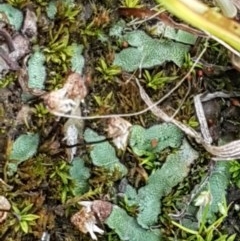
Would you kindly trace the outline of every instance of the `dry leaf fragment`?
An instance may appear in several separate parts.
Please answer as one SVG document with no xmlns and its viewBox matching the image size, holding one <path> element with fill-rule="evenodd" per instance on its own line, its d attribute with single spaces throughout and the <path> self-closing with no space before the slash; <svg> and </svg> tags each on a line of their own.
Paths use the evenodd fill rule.
<svg viewBox="0 0 240 241">
<path fill-rule="evenodd" d="M 0 196 L 0 211 L 1 209 L 0 214 L 0 223 L 2 223 L 7 217 L 8 212 L 11 208 L 11 205 L 7 199 L 8 198 L 3 197 L 5 196 Z"/>
<path fill-rule="evenodd" d="M 32 109 L 29 105 L 25 104 L 21 107 L 21 108 L 17 115 L 15 124 L 18 125 L 24 124 L 28 127 L 29 125 L 28 124 L 31 120 L 31 116 L 33 112 L 33 107 Z"/>
<path fill-rule="evenodd" d="M 13 38 L 12 40 L 14 45 L 14 51 L 12 51 L 9 55 L 12 61 L 16 61 L 16 62 L 25 56 L 30 52 L 30 43 L 28 39 L 21 34 L 17 33 Z"/>
<path fill-rule="evenodd" d="M 130 132 L 130 128 L 132 125 L 131 123 L 127 121 L 122 118 L 118 117 L 114 117 L 109 119 L 107 131 L 108 131 L 108 137 L 113 138 L 113 142 L 118 149 L 125 150 L 125 149 L 127 145 L 129 132 Z"/>
<path fill-rule="evenodd" d="M 78 73 L 74 72 L 69 75 L 68 76 L 66 81 L 63 87 L 67 89 L 67 96 L 72 99 L 78 98 L 81 100 L 82 100 L 86 97 L 87 93 L 87 88 L 85 83 L 85 79 Z"/>
<path fill-rule="evenodd" d="M 43 96 L 43 97 L 45 104 L 50 112 L 54 113 L 55 112 L 65 113 L 65 114 L 71 111 L 76 105 L 74 101 L 74 100 L 68 98 L 67 95 L 67 90 L 63 87 L 62 89 L 56 90 L 49 93 Z"/>
<path fill-rule="evenodd" d="M 102 230 L 96 226 L 96 219 L 93 213 L 87 211 L 89 210 L 85 207 L 83 207 L 80 211 L 74 214 L 71 218 L 71 222 L 83 233 L 90 233 L 92 239 L 97 240 L 97 238 L 94 232 L 99 232 L 97 233 L 103 234 L 103 230 Z"/>
<path fill-rule="evenodd" d="M 21 30 L 23 34 L 27 36 L 27 37 L 31 39 L 37 36 L 37 18 L 36 14 L 32 11 L 28 9 L 27 8 L 25 17 L 24 21 L 22 30 Z"/>
<path fill-rule="evenodd" d="M 96 200 L 92 202 L 91 209 L 95 214 L 98 218 L 99 220 L 103 222 L 108 218 L 112 211 L 112 207 L 113 205 L 109 202 L 100 200 Z"/>
<path fill-rule="evenodd" d="M 96 219 L 93 213 L 88 211 L 88 208 L 84 207 L 81 210 L 72 216 L 71 221 L 81 232 L 85 233 L 89 232 L 91 237 L 93 240 L 97 240 L 97 235 L 96 237 L 95 232 L 102 234 L 104 233 L 104 231 L 98 227 L 96 225 Z"/>
<path fill-rule="evenodd" d="M 82 137 L 83 136 L 84 122 L 83 120 L 79 120 L 74 118 L 69 118 L 64 125 L 63 130 L 64 137 L 63 140 L 65 140 L 67 145 L 70 146 L 74 146 L 70 148 L 65 149 L 68 157 L 69 162 L 71 162 L 76 154 L 77 152 L 77 147 L 75 146 L 78 142 L 80 137 Z M 70 114 L 76 116 L 81 116 L 80 104 L 80 100 L 75 99 L 76 106 L 77 107 L 73 109 Z"/>
<path fill-rule="evenodd" d="M 86 87 L 84 79 L 80 74 L 73 72 L 68 76 L 66 81 L 64 85 L 61 89 L 53 91 L 47 94 L 43 97 L 45 103 L 50 112 L 55 113 L 57 113 L 56 112 L 65 114 L 70 112 L 74 110 L 78 105 L 79 100 L 82 102 L 87 94 L 87 87 Z"/>
<path fill-rule="evenodd" d="M 97 226 L 97 219 L 101 221 L 105 221 L 107 217 L 111 214 L 112 210 L 112 204 L 109 202 L 100 200 L 96 200 L 94 201 L 82 201 L 78 203 L 83 206 L 84 206 L 80 211 L 76 213 L 72 216 L 71 221 L 81 232 L 85 233 L 89 232 L 93 240 L 97 240 L 97 235 L 96 237 L 95 232 L 101 234 L 105 232 Z"/>
</svg>

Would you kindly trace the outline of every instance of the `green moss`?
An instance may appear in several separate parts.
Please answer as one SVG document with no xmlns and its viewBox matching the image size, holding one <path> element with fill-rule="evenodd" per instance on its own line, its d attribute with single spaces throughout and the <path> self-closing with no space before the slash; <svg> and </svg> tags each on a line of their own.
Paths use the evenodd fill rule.
<svg viewBox="0 0 240 241">
<path fill-rule="evenodd" d="M 125 21 L 121 20 L 120 20 L 112 26 L 109 31 L 109 36 L 121 38 L 122 37 L 122 33 L 124 29 L 124 28 L 126 25 Z"/>
<path fill-rule="evenodd" d="M 122 240 L 160 240 L 158 235 L 152 230 L 150 232 L 149 228 L 158 222 L 158 217 L 161 212 L 161 199 L 172 191 L 172 188 L 182 182 L 189 172 L 190 166 L 198 156 L 198 154 L 183 137 L 182 132 L 176 127 L 174 125 L 165 123 L 166 124 L 156 125 L 147 129 L 141 127 L 136 125 L 132 127 L 130 138 L 130 145 L 133 151 L 138 155 L 143 155 L 147 152 L 152 152 L 160 154 L 167 147 L 180 147 L 167 157 L 165 162 L 162 167 L 155 170 L 150 176 L 146 185 L 141 187 L 138 191 L 128 184 L 124 193 L 124 199 L 127 205 L 137 207 L 138 213 L 136 219 L 129 216 L 126 212 L 121 209 L 116 207 L 110 216 L 107 220 L 107 224 L 116 231 Z M 151 143 L 152 139 L 156 140 L 157 145 L 152 146 Z"/>
</svg>

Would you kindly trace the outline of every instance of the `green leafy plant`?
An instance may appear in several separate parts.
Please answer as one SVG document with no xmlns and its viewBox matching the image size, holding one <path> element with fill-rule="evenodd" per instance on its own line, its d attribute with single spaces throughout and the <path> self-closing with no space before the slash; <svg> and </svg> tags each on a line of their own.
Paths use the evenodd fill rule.
<svg viewBox="0 0 240 241">
<path fill-rule="evenodd" d="M 155 163 L 157 159 L 157 158 L 156 154 L 155 154 L 151 152 L 146 152 L 143 157 L 138 157 L 139 163 L 142 166 L 146 169 L 149 170 L 154 170 L 156 167 Z"/>
<path fill-rule="evenodd" d="M 143 76 L 147 83 L 147 86 L 155 90 L 160 89 L 164 87 L 164 85 L 177 79 L 179 77 L 175 76 L 166 76 L 164 72 L 165 71 L 161 71 L 153 75 L 152 76 L 148 70 L 144 70 Z"/>
<path fill-rule="evenodd" d="M 111 81 L 114 77 L 115 76 L 119 75 L 121 73 L 121 69 L 120 67 L 115 65 L 109 66 L 107 64 L 103 58 L 100 58 L 98 62 L 98 67 L 97 65 L 96 70 L 102 74 L 103 79 L 107 81 Z"/>
<path fill-rule="evenodd" d="M 7 0 L 7 4 L 8 3 L 13 6 L 16 7 L 21 8 L 30 2 L 28 1 L 30 0 Z"/>
<path fill-rule="evenodd" d="M 229 172 L 230 172 L 233 182 L 237 185 L 238 188 L 240 188 L 240 165 L 239 161 L 231 161 L 230 164 Z"/>
<path fill-rule="evenodd" d="M 143 6 L 142 4 L 141 6 L 141 1 L 139 0 L 121 0 L 121 4 L 123 7 L 132 8 L 139 8 Z"/>
<path fill-rule="evenodd" d="M 8 86 L 12 83 L 17 80 L 17 77 L 15 73 L 8 73 L 8 74 L 3 77 L 5 78 L 0 79 L 0 88 L 4 88 Z"/>
<path fill-rule="evenodd" d="M 48 4 L 48 0 L 35 0 L 35 4 L 36 3 L 39 5 L 44 7 L 45 6 Z"/>
<path fill-rule="evenodd" d="M 62 22 L 67 23 L 70 25 L 72 23 L 76 23 L 76 18 L 80 12 L 81 10 L 80 5 L 72 4 L 66 1 L 59 1 L 55 4 L 57 5 L 57 9 L 56 18 L 62 20 Z"/>
<path fill-rule="evenodd" d="M 196 68 L 202 68 L 201 64 L 196 63 L 198 64 L 196 64 L 192 59 L 190 54 L 188 53 L 186 53 L 184 57 L 184 62 L 182 66 L 182 68 L 186 70 L 187 71 L 188 71 L 193 67 L 191 66 L 195 65 L 195 67 L 193 71 L 192 72 L 193 75 L 196 75 Z"/>
<path fill-rule="evenodd" d="M 187 123 L 190 127 L 195 128 L 199 126 L 199 122 L 197 121 L 195 116 L 194 116 L 190 117 L 190 118 L 187 122 Z"/>
<path fill-rule="evenodd" d="M 231 235 L 223 234 L 218 229 L 218 227 L 222 224 L 224 220 L 227 216 L 229 207 L 227 207 L 226 200 L 220 205 L 219 205 L 221 213 L 222 216 L 215 221 L 210 225 L 207 224 L 207 218 L 209 210 L 209 203 L 205 205 L 203 212 L 201 216 L 200 225 L 198 230 L 196 230 L 190 229 L 185 227 L 180 224 L 173 221 L 171 222 L 183 231 L 189 235 L 186 240 L 189 241 L 234 241 L 236 236 L 236 234 Z"/>
<path fill-rule="evenodd" d="M 66 202 L 68 195 L 72 195 L 73 191 L 73 184 L 72 179 L 69 173 L 70 166 L 68 165 L 66 161 L 60 161 L 60 163 L 54 167 L 54 171 L 53 172 L 50 176 L 50 179 L 57 181 L 60 181 L 61 185 L 62 186 L 58 186 L 58 191 L 60 195 L 61 202 L 64 203 Z"/>
<path fill-rule="evenodd" d="M 35 220 L 39 218 L 39 216 L 31 213 L 31 210 L 33 206 L 33 204 L 29 204 L 22 209 L 20 209 L 15 205 L 13 203 L 12 207 L 14 214 L 16 218 L 10 225 L 13 225 L 14 227 L 14 231 L 17 232 L 21 229 L 24 233 L 29 233 L 31 230 L 31 226 L 37 225 L 36 224 Z"/>
<path fill-rule="evenodd" d="M 40 104 L 36 104 L 34 109 L 33 112 L 38 118 L 46 118 L 46 117 L 49 113 L 49 112 L 45 106 L 44 107 L 43 103 L 38 103 Z"/>
<path fill-rule="evenodd" d="M 86 43 L 88 42 L 88 38 L 86 37 L 97 37 L 95 38 L 99 39 L 99 37 L 104 35 L 103 32 L 103 30 L 99 28 L 97 28 L 94 26 L 94 22 L 90 22 L 85 28 L 80 30 L 80 32 L 84 39 L 85 44 Z"/>
<path fill-rule="evenodd" d="M 92 6 L 91 4 L 93 10 L 92 19 L 86 26 L 80 29 L 81 36 L 83 36 L 84 46 L 88 45 L 89 43 L 89 38 L 87 37 L 95 37 L 91 39 L 97 40 L 96 39 L 102 42 L 106 42 L 105 43 L 109 40 L 108 37 L 105 32 L 106 27 L 109 25 L 110 19 L 110 11 L 103 6 L 103 5 L 100 7 L 93 3 Z"/>
<path fill-rule="evenodd" d="M 73 53 L 73 48 L 69 43 L 69 33 L 68 29 L 61 24 L 57 32 L 53 31 L 55 30 L 50 29 L 49 36 L 50 34 L 50 40 L 47 47 L 44 48 L 44 52 L 46 55 L 46 61 L 49 62 L 49 61 L 60 65 L 65 69 L 63 70 L 67 70 L 67 67 L 66 62 L 72 57 Z"/>
<path fill-rule="evenodd" d="M 113 101 L 112 100 L 113 96 L 113 92 L 112 91 L 110 92 L 105 96 L 99 96 L 95 95 L 93 96 L 99 107 L 98 114 L 105 113 L 108 111 L 113 109 L 114 107 Z"/>
<path fill-rule="evenodd" d="M 59 89 L 63 87 L 63 84 L 64 80 L 63 75 L 65 75 L 65 72 L 61 69 L 60 68 L 58 72 L 58 69 L 55 69 L 57 70 L 51 72 L 48 77 L 46 81 L 46 88 L 49 90 L 55 90 Z"/>
<path fill-rule="evenodd" d="M 44 123 L 49 123 L 47 122 L 51 120 L 51 116 L 48 110 L 44 105 L 43 103 L 40 103 L 35 105 L 32 111 L 34 116 L 38 118 L 36 118 L 36 124 L 35 122 L 34 127 L 39 127 L 44 125 Z"/>
</svg>

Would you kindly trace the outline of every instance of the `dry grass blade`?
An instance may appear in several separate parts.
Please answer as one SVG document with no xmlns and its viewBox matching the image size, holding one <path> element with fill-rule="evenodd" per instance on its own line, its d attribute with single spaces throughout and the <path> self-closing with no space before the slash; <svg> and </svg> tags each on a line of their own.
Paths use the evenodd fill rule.
<svg viewBox="0 0 240 241">
<path fill-rule="evenodd" d="M 198 133 L 195 130 L 188 126 L 176 120 L 171 118 L 164 112 L 158 107 L 156 107 L 140 84 L 138 80 L 136 79 L 137 83 L 139 87 L 141 97 L 146 104 L 151 108 L 152 113 L 156 115 L 158 117 L 167 122 L 171 122 L 177 126 L 187 135 L 194 138 L 198 143 L 201 143 L 206 150 L 215 157 L 214 160 L 226 160 L 239 159 L 240 157 L 240 140 L 234 141 L 231 142 L 225 145 L 219 146 L 215 146 L 211 145 Z"/>
</svg>

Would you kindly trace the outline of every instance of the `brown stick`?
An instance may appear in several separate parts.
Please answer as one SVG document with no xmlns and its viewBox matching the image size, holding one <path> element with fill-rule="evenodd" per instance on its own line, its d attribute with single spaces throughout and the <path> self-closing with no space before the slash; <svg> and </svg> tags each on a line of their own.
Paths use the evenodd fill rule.
<svg viewBox="0 0 240 241">
<path fill-rule="evenodd" d="M 0 29 L 0 34 L 5 40 L 8 46 L 10 52 L 13 52 L 15 49 L 12 39 L 10 35 L 6 30 L 2 29 Z"/>
<path fill-rule="evenodd" d="M 193 28 L 189 26 L 175 22 L 169 15 L 164 12 L 158 13 L 157 11 L 148 9 L 146 8 L 119 8 L 118 11 L 119 15 L 122 16 L 127 17 L 131 16 L 142 19 L 148 19 L 146 18 L 153 19 L 157 19 L 161 21 L 166 25 L 170 26 L 174 28 L 189 32 L 200 37 L 207 37 L 207 35 L 201 31 Z"/>
</svg>

